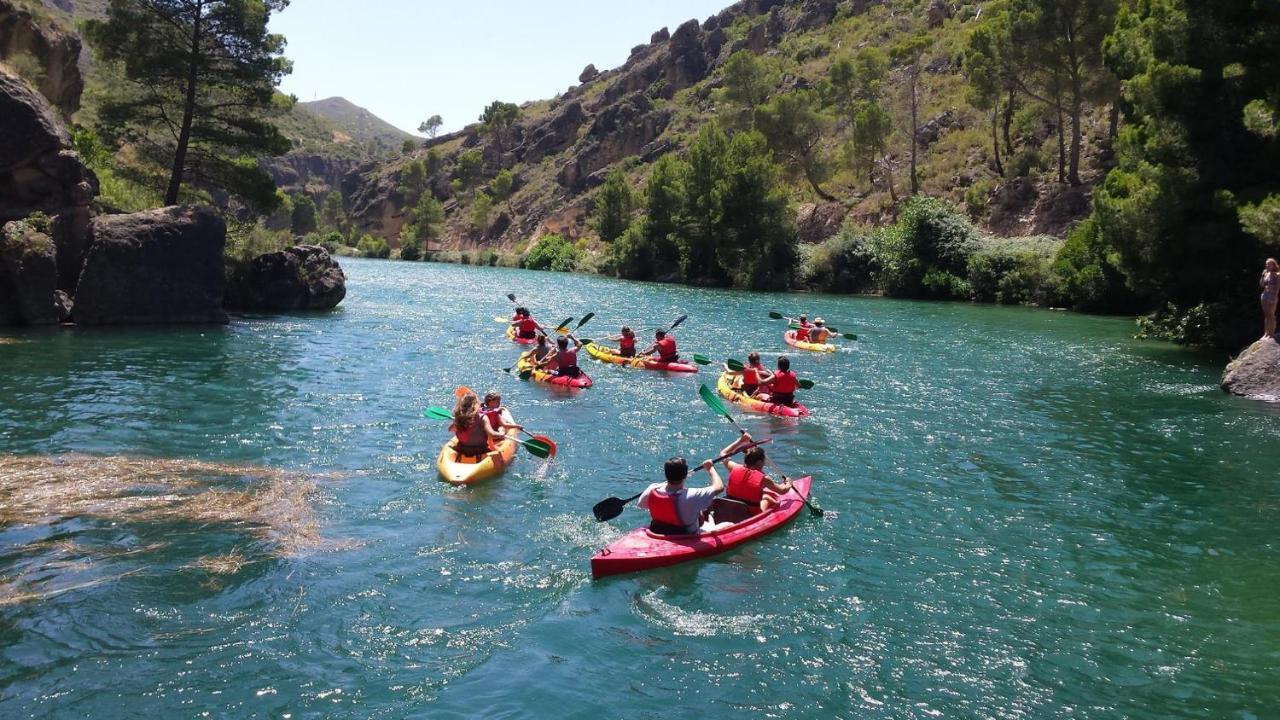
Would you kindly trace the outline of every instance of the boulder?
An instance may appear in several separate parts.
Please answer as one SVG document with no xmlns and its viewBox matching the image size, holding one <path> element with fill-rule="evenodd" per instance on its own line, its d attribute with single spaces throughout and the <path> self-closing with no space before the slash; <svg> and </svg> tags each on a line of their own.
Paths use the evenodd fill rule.
<svg viewBox="0 0 1280 720">
<path fill-rule="evenodd" d="M 586 83 L 591 81 L 598 77 L 600 73 L 594 65 L 595 64 L 588 64 L 583 70 L 578 77 L 578 81 L 581 83 Z"/>
<path fill-rule="evenodd" d="M 952 8 L 947 0 L 931 0 L 927 10 L 927 22 L 929 28 L 940 28 L 946 20 L 952 17 Z"/>
<path fill-rule="evenodd" d="M 1227 366 L 1221 385 L 1223 390 L 1236 395 L 1274 402 L 1280 402 L 1280 344 L 1272 338 L 1255 341 Z"/>
<path fill-rule="evenodd" d="M 819 204 L 809 203 L 802 204 L 798 209 L 796 222 L 797 236 L 800 242 L 809 243 L 821 242 L 838 233 L 848 213 L 848 209 L 839 202 L 824 202 Z"/>
<path fill-rule="evenodd" d="M 0 324 L 48 325 L 58 323 L 61 317 L 57 302 L 57 272 L 54 241 L 46 234 L 20 222 L 8 222 L 0 232 Z"/>
<path fill-rule="evenodd" d="M 73 318 L 76 323 L 84 325 L 184 323 L 227 323 L 222 306 L 225 285 L 223 253 L 226 235 L 225 223 L 213 208 L 202 206 L 176 206 L 130 214 L 97 217 L 93 223 L 93 240 L 87 252 L 76 291 Z"/>
<path fill-rule="evenodd" d="M 650 44 L 655 44 L 665 42 L 670 39 L 670 34 L 667 27 L 663 27 L 651 35 Z"/>
<path fill-rule="evenodd" d="M 706 75 L 709 69 L 701 39 L 700 23 L 695 18 L 681 24 L 671 36 L 668 42 L 669 53 L 663 68 L 663 75 L 670 92 L 689 87 L 703 79 Z"/>
<path fill-rule="evenodd" d="M 23 80 L 0 69 L 0 148 L 0 223 L 21 219 L 38 210 L 52 215 L 69 206 L 86 206 L 97 189 L 97 180 L 70 149 L 70 138 L 61 120 L 45 98 L 35 91 Z"/>
<path fill-rule="evenodd" d="M 345 274 L 339 265 L 323 247 L 309 245 L 301 245 L 261 255 L 233 271 L 225 300 L 226 306 L 231 309 L 269 312 L 315 310 L 328 310 L 339 304 L 345 296 Z"/>
<path fill-rule="evenodd" d="M 0 0 L 0 60 L 14 61 L 21 57 L 30 58 L 39 64 L 41 72 L 37 90 L 68 117 L 79 109 L 83 85 L 79 64 L 81 52 L 81 41 L 76 35 L 59 30 L 50 23 L 40 21 L 26 10 L 16 7 L 11 0 Z"/>
</svg>

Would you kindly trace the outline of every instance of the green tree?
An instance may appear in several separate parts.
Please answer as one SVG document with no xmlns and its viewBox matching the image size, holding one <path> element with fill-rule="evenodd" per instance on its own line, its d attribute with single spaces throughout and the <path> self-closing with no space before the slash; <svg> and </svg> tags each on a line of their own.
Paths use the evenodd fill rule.
<svg viewBox="0 0 1280 720">
<path fill-rule="evenodd" d="M 526 255 L 522 263 L 525 268 L 539 270 L 548 270 L 560 272 L 572 272 L 579 262 L 579 253 L 573 244 L 559 234 L 549 233 L 542 236 Z"/>
<path fill-rule="evenodd" d="M 507 202 L 509 210 L 509 199 L 511 195 L 514 184 L 514 174 L 508 169 L 503 169 L 498 174 L 490 183 L 488 191 L 494 202 Z"/>
<path fill-rule="evenodd" d="M 633 203 L 632 193 L 624 175 L 620 168 L 615 168 L 608 176 L 596 197 L 595 208 L 595 226 L 600 239 L 605 242 L 613 242 L 629 226 Z"/>
<path fill-rule="evenodd" d="M 671 274 L 679 268 L 679 251 L 676 242 L 682 232 L 683 214 L 683 180 L 688 167 L 674 153 L 661 156 L 654 166 L 645 190 L 645 203 L 646 219 L 641 229 L 646 240 L 645 247 L 654 275 L 647 276 L 643 279 Z"/>
<path fill-rule="evenodd" d="M 1003 126 L 1006 149 L 1012 152 L 1009 130 L 1015 108 L 1015 95 L 1019 81 L 1014 61 L 1015 51 L 1010 33 L 1007 13 L 998 11 L 987 14 L 971 35 L 963 57 L 963 68 L 969 83 L 968 100 L 976 109 L 991 111 L 991 135 L 994 167 L 998 174 L 1004 175 L 999 128 Z"/>
<path fill-rule="evenodd" d="M 105 19 L 87 21 L 84 32 L 101 61 L 121 66 L 126 82 L 107 97 L 99 110 L 100 121 L 150 158 L 170 168 L 164 203 L 177 204 L 184 182 L 219 188 L 241 197 L 259 209 L 269 212 L 275 201 L 274 184 L 253 159 L 287 152 L 291 144 L 269 120 L 283 108 L 275 100 L 275 87 L 292 68 L 283 55 L 284 37 L 267 31 L 271 15 L 287 6 L 287 0 L 110 0 Z"/>
<path fill-rule="evenodd" d="M 921 77 L 923 69 L 923 57 L 933 43 L 931 37 L 923 32 L 904 39 L 892 49 L 892 57 L 903 67 L 907 80 L 907 92 L 911 118 L 910 133 L 910 187 L 912 196 L 919 193 L 918 166 L 918 152 L 919 108 L 921 101 Z"/>
<path fill-rule="evenodd" d="M 798 256 L 787 187 L 780 181 L 781 169 L 773 159 L 764 135 L 754 131 L 736 133 L 727 147 L 726 171 L 717 193 L 723 223 L 722 240 L 716 247 L 717 262 L 736 287 L 763 290 L 785 289 L 791 285 Z"/>
<path fill-rule="evenodd" d="M 322 209 L 322 217 L 326 225 L 331 228 L 339 228 L 344 224 L 346 219 L 343 199 L 341 193 L 337 191 L 332 191 L 326 195 L 323 202 Z"/>
<path fill-rule="evenodd" d="M 890 64 L 889 56 L 876 46 L 867 46 L 859 50 L 853 55 L 839 58 L 831 66 L 824 89 L 827 103 L 834 106 L 845 121 L 850 121 L 860 102 L 879 100 L 882 84 L 888 73 Z"/>
<path fill-rule="evenodd" d="M 482 151 L 477 147 L 463 152 L 458 157 L 455 172 L 456 179 L 460 181 L 462 190 L 468 190 L 474 187 L 480 181 L 483 170 L 484 161 Z"/>
<path fill-rule="evenodd" d="M 302 236 L 316 231 L 318 226 L 316 205 L 309 195 L 300 194 L 293 200 L 293 210 L 291 218 L 291 231 L 296 236 Z"/>
<path fill-rule="evenodd" d="M 717 121 L 712 120 L 702 125 L 697 136 L 688 148 L 687 159 L 682 168 L 680 187 L 681 207 L 681 226 L 677 241 L 680 273 L 685 280 L 703 279 L 717 281 L 724 279 L 716 259 L 716 246 L 723 238 L 722 208 L 718 198 L 719 183 L 725 175 L 729 140 Z"/>
<path fill-rule="evenodd" d="M 479 119 L 483 124 L 484 131 L 493 137 L 500 154 L 503 152 L 503 136 L 508 128 L 518 120 L 520 115 L 520 108 L 515 104 L 495 100 L 485 108 Z"/>
<path fill-rule="evenodd" d="M 437 135 L 440 128 L 443 124 L 442 118 L 438 113 L 430 117 L 419 126 L 418 131 L 424 134 L 430 139 L 434 139 Z"/>
<path fill-rule="evenodd" d="M 471 221 L 472 227 L 478 230 L 484 230 L 488 228 L 493 208 L 493 200 L 485 191 L 479 191 L 476 194 L 471 207 Z"/>
<path fill-rule="evenodd" d="M 428 189 L 430 182 L 430 174 L 427 159 L 417 159 L 405 163 L 400 174 L 398 191 L 405 196 L 408 203 L 414 203 Z"/>
<path fill-rule="evenodd" d="M 769 59 L 758 56 L 752 51 L 744 49 L 733 53 L 726 62 L 722 74 L 724 87 L 720 92 L 720 98 L 729 106 L 731 122 L 736 126 L 749 125 L 755 108 L 766 100 L 773 91 L 779 81 L 779 74 L 774 63 Z"/>
<path fill-rule="evenodd" d="M 408 214 L 408 221 L 401 229 L 400 239 L 403 246 L 417 246 L 425 250 L 429 249 L 429 242 L 437 238 L 445 220 L 443 208 L 440 202 L 429 193 L 423 193 Z"/>
<path fill-rule="evenodd" d="M 867 178 L 873 185 L 876 180 L 876 169 L 880 169 L 886 182 L 892 201 L 897 203 L 897 194 L 893 179 L 893 169 L 889 156 L 888 145 L 892 130 L 892 117 L 877 101 L 869 100 L 859 103 L 853 117 L 852 139 L 848 147 L 848 152 L 858 176 Z"/>
<path fill-rule="evenodd" d="M 764 135 L 775 154 L 782 159 L 789 171 L 805 179 L 817 196 L 828 201 L 834 201 L 833 197 L 820 186 L 830 176 L 830 163 L 822 144 L 829 123 L 821 111 L 819 94 L 814 90 L 797 90 L 777 95 L 755 109 L 755 127 Z"/>
</svg>

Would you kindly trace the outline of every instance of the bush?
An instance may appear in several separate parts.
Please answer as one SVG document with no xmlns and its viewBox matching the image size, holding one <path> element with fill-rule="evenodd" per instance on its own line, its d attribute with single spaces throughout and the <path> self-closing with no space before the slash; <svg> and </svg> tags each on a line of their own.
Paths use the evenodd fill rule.
<svg viewBox="0 0 1280 720">
<path fill-rule="evenodd" d="M 228 221 L 226 243 L 224 247 L 224 256 L 232 264 L 249 261 L 263 254 L 280 250 L 293 245 L 293 236 L 287 231 L 270 231 L 260 224 L 252 223 L 239 223 Z"/>
<path fill-rule="evenodd" d="M 1064 300 L 1059 277 L 1052 270 L 1053 259 L 1062 242 L 1050 237 L 988 240 L 983 241 L 980 248 L 969 258 L 967 279 L 970 299 L 980 302 L 1031 305 L 1046 307 L 1064 304 Z"/>
<path fill-rule="evenodd" d="M 356 247 L 361 256 L 368 258 L 380 258 L 384 259 L 390 257 L 390 247 L 385 239 L 366 234 L 359 241 Z"/>
<path fill-rule="evenodd" d="M 933 198 L 916 197 L 904 202 L 898 223 L 873 235 L 872 250 L 879 265 L 878 284 L 886 294 L 898 297 L 949 299 L 967 296 L 966 281 L 968 256 L 976 249 L 977 235 L 969 221 L 944 202 Z"/>
<path fill-rule="evenodd" d="M 976 220 L 985 216 L 989 207 L 995 186 L 994 180 L 988 178 L 981 178 L 965 190 L 964 197 L 967 211 L 970 218 Z"/>
<path fill-rule="evenodd" d="M 423 255 L 422 250 L 420 245 L 416 243 L 409 243 L 402 246 L 400 252 L 400 259 L 407 261 L 417 261 L 421 259 Z"/>
<path fill-rule="evenodd" d="M 1095 218 L 1091 217 L 1075 227 L 1057 253 L 1052 265 L 1053 271 L 1060 279 L 1067 302 L 1077 309 L 1088 311 L 1115 311 L 1136 310 L 1139 299 L 1127 286 L 1123 273 L 1119 268 L 1119 256 L 1106 241 Z"/>
<path fill-rule="evenodd" d="M 1161 340 L 1192 347 L 1212 347 L 1218 345 L 1218 334 L 1216 329 L 1230 324 L 1224 304 L 1201 304 L 1188 308 L 1169 303 L 1166 307 L 1148 316 L 1137 319 L 1138 333 L 1134 336 L 1139 339 Z"/>
<path fill-rule="evenodd" d="M 541 237 L 529 252 L 524 257 L 523 266 L 528 269 L 570 272 L 574 270 L 579 260 L 579 252 L 576 247 L 559 234 L 551 233 Z"/>
<path fill-rule="evenodd" d="M 320 238 L 318 244 L 326 249 L 330 254 L 334 254 L 338 248 L 345 246 L 347 242 L 346 238 L 338 230 L 330 230 Z"/>
<path fill-rule="evenodd" d="M 843 231 L 821 243 L 801 246 L 800 279 L 802 284 L 812 289 L 832 293 L 860 293 L 873 289 L 875 276 L 878 267 L 869 236 L 848 230 Z"/>
</svg>

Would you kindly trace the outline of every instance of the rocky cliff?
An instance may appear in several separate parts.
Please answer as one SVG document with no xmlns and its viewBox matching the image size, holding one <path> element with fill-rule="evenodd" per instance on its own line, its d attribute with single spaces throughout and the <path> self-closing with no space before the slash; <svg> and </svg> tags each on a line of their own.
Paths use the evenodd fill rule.
<svg viewBox="0 0 1280 720">
<path fill-rule="evenodd" d="M 44 96 L 68 117 L 79 109 L 83 85 L 80 67 L 82 44 L 78 36 L 61 28 L 51 20 L 40 18 L 28 9 L 19 7 L 10 0 L 0 0 L 0 60 L 22 73 L 35 76 L 30 78 Z"/>
</svg>

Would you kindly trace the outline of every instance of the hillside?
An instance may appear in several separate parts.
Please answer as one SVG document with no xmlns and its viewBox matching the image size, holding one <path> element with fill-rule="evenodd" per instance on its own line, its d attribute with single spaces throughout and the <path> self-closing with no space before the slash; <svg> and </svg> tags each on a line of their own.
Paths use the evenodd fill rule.
<svg viewBox="0 0 1280 720">
<path fill-rule="evenodd" d="M 823 86 L 834 63 L 866 47 L 880 47 L 887 53 L 904 39 L 920 33 L 928 40 L 920 62 L 918 147 L 920 192 L 968 209 L 983 228 L 1004 235 L 1061 234 L 1088 209 L 1088 186 L 1102 179 L 1107 131 L 1104 108 L 1088 111 L 1081 189 L 1056 183 L 1056 118 L 1027 103 L 1010 122 L 1017 153 L 1004 177 L 995 172 L 991 158 L 989 117 L 973 106 L 960 62 L 974 22 L 992 2 L 948 3 L 938 0 L 744 0 L 709 18 L 655 31 L 648 43 L 636 46 L 623 66 L 602 73 L 588 65 L 575 85 L 552 99 L 522 104 L 518 121 L 496 134 L 478 124 L 435 140 L 410 157 L 400 157 L 363 174 L 347 198 L 360 228 L 395 243 L 406 218 L 402 174 L 411 161 L 430 165 L 430 191 L 445 204 L 446 224 L 435 245 L 445 249 L 492 248 L 499 251 L 520 250 L 530 239 L 549 231 L 594 243 L 589 217 L 596 189 L 612 169 L 621 167 L 633 189 L 641 189 L 654 161 L 668 152 L 681 152 L 703 123 L 714 118 L 730 123 L 729 107 L 722 97 L 726 62 L 734 53 L 745 49 L 768 62 L 777 71 L 773 94 Z M 829 160 L 831 171 L 821 190 L 831 199 L 821 199 L 801 177 L 790 180 L 802 241 L 819 241 L 849 222 L 879 224 L 890 219 L 905 185 L 911 136 L 907 69 L 895 60 L 881 90 L 894 127 L 885 163 L 897 189 L 858 176 L 852 163 L 843 159 L 845 138 L 839 119 L 827 126 L 818 148 Z M 515 176 L 511 200 L 477 224 L 472 208 L 475 190 L 458 187 L 476 153 L 484 159 L 479 185 L 506 169 Z"/>
<path fill-rule="evenodd" d="M 332 97 L 314 101 L 297 103 L 297 108 L 316 115 L 328 121 L 340 134 L 335 141 L 348 139 L 358 144 L 374 143 L 383 151 L 399 151 L 405 140 L 415 139 L 415 136 L 403 131 L 378 117 L 368 110 L 353 103 L 342 97 Z"/>
</svg>

